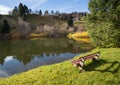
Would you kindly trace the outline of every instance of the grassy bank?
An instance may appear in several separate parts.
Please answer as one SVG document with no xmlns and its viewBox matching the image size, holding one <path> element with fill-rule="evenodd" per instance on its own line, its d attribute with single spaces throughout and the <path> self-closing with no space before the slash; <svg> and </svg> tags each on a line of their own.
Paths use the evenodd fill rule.
<svg viewBox="0 0 120 85">
<path fill-rule="evenodd" d="M 47 66 L 43 66 L 29 71 L 24 73 L 15 75 L 11 77 L 3 79 L 0 79 L 0 85 L 120 85 L 120 48 L 111 48 L 107 49 L 94 49 L 94 50 L 90 52 L 85 54 L 82 54 L 79 56 L 74 57 L 77 58 L 84 55 L 98 51 L 101 51 L 101 53 L 99 61 L 96 62 L 88 61 L 85 62 L 85 68 L 84 66 L 85 72 L 79 73 L 78 69 L 77 68 L 72 66 L 71 64 L 71 60 L 66 61 L 61 63 L 56 64 Z"/>
</svg>

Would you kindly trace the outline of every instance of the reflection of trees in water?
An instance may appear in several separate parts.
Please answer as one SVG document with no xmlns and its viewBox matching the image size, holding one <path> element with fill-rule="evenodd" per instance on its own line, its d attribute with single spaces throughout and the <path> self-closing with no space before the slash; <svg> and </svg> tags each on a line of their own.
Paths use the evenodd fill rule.
<svg viewBox="0 0 120 85">
<path fill-rule="evenodd" d="M 6 56 L 11 55 L 16 56 L 16 58 L 20 61 L 21 61 L 25 64 L 26 64 L 31 61 L 34 57 L 33 55 L 38 55 L 42 56 L 44 52 L 48 57 L 50 54 L 54 54 L 59 55 L 61 53 L 71 52 L 74 53 L 79 52 L 79 53 L 84 51 L 84 53 L 86 49 L 83 48 L 88 45 L 85 43 L 77 42 L 73 40 L 69 40 L 65 38 L 45 38 L 47 39 L 39 40 L 33 40 L 35 41 L 29 40 L 20 40 L 8 41 L 4 41 L 4 43 L 1 43 L 0 41 L 0 50 L 1 52 L 0 57 L 1 55 L 0 60 L 0 62 L 3 63 L 3 59 L 4 60 Z"/>
<path fill-rule="evenodd" d="M 71 52 L 76 53 L 80 52 L 78 53 L 86 52 L 94 48 L 93 47 L 91 44 L 91 43 L 84 42 L 80 41 L 76 41 L 72 39 L 70 40 L 68 40 L 68 45 L 71 47 L 72 51 Z"/>
<path fill-rule="evenodd" d="M 94 48 L 93 47 L 90 43 L 80 42 L 79 40 L 77 43 L 76 41 L 73 45 L 73 49 L 78 51 L 81 52 L 86 52 Z"/>
<path fill-rule="evenodd" d="M 7 54 L 11 55 L 11 52 L 12 46 L 11 42 L 7 41 L 0 41 L 0 64 L 3 64 L 4 62 L 5 57 L 6 59 Z"/>
</svg>

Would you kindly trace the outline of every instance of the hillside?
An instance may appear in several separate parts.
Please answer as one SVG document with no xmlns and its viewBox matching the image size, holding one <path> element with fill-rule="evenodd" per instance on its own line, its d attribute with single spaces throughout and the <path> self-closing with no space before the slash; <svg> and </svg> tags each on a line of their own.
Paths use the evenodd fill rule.
<svg viewBox="0 0 120 85">
<path fill-rule="evenodd" d="M 30 23 L 35 26 L 39 24 L 39 23 L 43 23 L 48 25 L 52 25 L 56 23 L 62 23 L 65 21 L 56 20 L 52 18 L 46 16 L 42 16 L 35 14 L 30 14 L 26 16 L 25 17 L 25 21 Z M 18 17 L 13 16 L 9 15 L 0 15 L 0 23 L 4 18 L 7 19 L 10 26 L 12 29 L 13 27 L 17 28 L 16 23 L 17 25 Z"/>
<path fill-rule="evenodd" d="M 35 14 L 30 14 L 25 17 L 25 21 L 32 23 L 34 25 L 38 25 L 39 23 L 43 23 L 48 25 L 52 25 L 56 23 L 62 23 L 63 21 L 53 19 L 53 18 L 46 16 L 42 16 Z"/>
<path fill-rule="evenodd" d="M 41 16 L 37 14 L 28 14 L 30 15 L 26 15 L 24 18 L 24 20 L 23 20 L 18 17 L 13 16 L 9 15 L 1 15 L 0 18 L 1 18 L 0 20 L 0 24 L 2 24 L 2 20 L 5 19 L 8 21 L 8 25 L 9 24 L 11 29 L 10 34 L 13 37 L 36 37 L 49 35 L 50 36 L 59 36 L 62 32 L 62 36 L 64 36 L 66 32 L 65 32 L 67 28 L 67 23 L 65 21 L 54 19 L 53 17 L 49 16 Z M 38 35 L 35 34 L 40 34 Z M 5 36 L 8 37 L 10 36 Z"/>
<path fill-rule="evenodd" d="M 52 37 L 65 36 L 70 33 L 77 32 L 75 31 L 79 32 L 86 31 L 85 26 L 85 22 L 81 21 L 75 21 L 73 22 L 74 26 L 73 27 L 69 27 L 67 23 L 67 19 L 66 21 L 64 20 L 57 19 L 53 16 L 41 16 L 37 14 L 28 14 L 30 15 L 26 15 L 24 18 L 24 20 L 21 19 L 17 17 L 9 15 L 2 15 L 0 16 L 1 20 L 0 22 L 2 22 L 3 19 L 6 19 L 8 22 L 10 26 L 11 30 L 10 32 L 12 37 L 34 37 L 49 36 L 51 37 L 52 35 Z"/>
</svg>

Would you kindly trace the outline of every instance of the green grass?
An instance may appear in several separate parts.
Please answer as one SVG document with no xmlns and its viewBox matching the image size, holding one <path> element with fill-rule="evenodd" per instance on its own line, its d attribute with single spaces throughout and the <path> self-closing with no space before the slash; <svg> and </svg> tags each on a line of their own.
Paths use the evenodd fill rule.
<svg viewBox="0 0 120 85">
<path fill-rule="evenodd" d="M 75 21 L 74 24 L 75 26 L 79 26 L 79 25 L 84 27 L 85 25 L 85 21 Z"/>
<path fill-rule="evenodd" d="M 96 62 L 88 61 L 85 62 L 85 68 L 84 66 L 85 72 L 79 73 L 78 69 L 77 68 L 72 66 L 71 64 L 71 60 L 70 60 L 60 63 L 52 65 L 44 66 L 31 70 L 30 71 L 15 75 L 11 77 L 3 79 L 0 79 L 0 85 L 120 85 L 120 48 L 108 48 L 104 49 L 100 48 L 102 49 L 94 49 L 94 50 L 90 52 L 85 54 L 81 54 L 80 56 L 76 56 L 75 59 L 81 56 L 83 56 L 94 52 L 101 51 L 100 59 L 97 61 Z"/>
<path fill-rule="evenodd" d="M 32 23 L 33 25 L 37 25 L 41 23 L 47 24 L 48 25 L 52 25 L 56 23 L 63 23 L 63 21 L 53 19 L 49 17 L 37 15 L 38 14 L 30 14 L 26 16 L 25 19 L 26 21 Z"/>
<path fill-rule="evenodd" d="M 44 23 L 46 25 L 54 25 L 60 23 L 58 24 L 67 23 L 65 21 L 57 20 L 49 17 L 37 15 L 38 14 L 30 14 L 26 16 L 25 17 L 25 21 L 26 21 L 35 26 L 39 25 L 40 23 Z M 0 17 L 0 21 L 1 23 L 4 18 L 8 20 L 6 21 L 8 21 L 10 26 L 11 26 L 11 29 L 16 28 L 17 28 L 18 17 L 13 16 L 9 15 L 1 15 Z"/>
</svg>

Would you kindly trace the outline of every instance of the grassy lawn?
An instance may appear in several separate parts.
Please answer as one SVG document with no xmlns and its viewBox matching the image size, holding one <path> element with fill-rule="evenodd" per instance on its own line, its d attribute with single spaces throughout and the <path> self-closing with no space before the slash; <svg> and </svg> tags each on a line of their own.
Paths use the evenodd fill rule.
<svg viewBox="0 0 120 85">
<path fill-rule="evenodd" d="M 37 25 L 41 23 L 47 24 L 48 25 L 52 25 L 58 23 L 64 23 L 64 22 L 60 20 L 56 20 L 49 17 L 37 15 L 35 14 L 29 14 L 31 15 L 27 15 L 25 19 L 27 22 L 31 23 L 36 26 Z"/>
<path fill-rule="evenodd" d="M 82 54 L 79 56 L 74 57 L 77 58 L 84 55 L 88 55 L 87 54 L 99 51 L 101 51 L 101 53 L 99 61 L 96 62 L 88 61 L 85 62 L 85 68 L 84 66 L 85 72 L 79 73 L 79 70 L 71 65 L 71 60 L 66 61 L 61 63 L 56 64 L 47 66 L 44 66 L 31 70 L 30 71 L 15 75 L 11 77 L 3 79 L 0 79 L 0 85 L 120 85 L 120 48 L 108 48 L 104 49 L 103 48 L 99 49 L 95 49 L 90 52 L 89 52 L 85 54 Z"/>
</svg>

